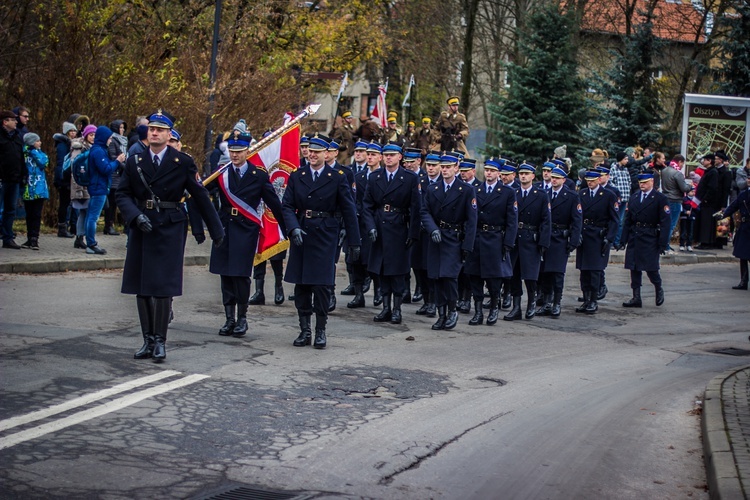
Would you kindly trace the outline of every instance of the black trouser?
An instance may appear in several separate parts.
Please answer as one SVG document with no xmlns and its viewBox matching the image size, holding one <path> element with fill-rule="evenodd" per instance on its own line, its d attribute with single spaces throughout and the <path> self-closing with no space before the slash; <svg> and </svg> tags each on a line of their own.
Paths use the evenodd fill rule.
<svg viewBox="0 0 750 500">
<path fill-rule="evenodd" d="M 562 293 L 564 282 L 565 273 L 553 272 L 542 272 L 540 275 L 540 287 L 543 294 L 552 294 L 555 292 Z"/>
<path fill-rule="evenodd" d="M 686 218 L 684 219 L 680 219 L 680 246 L 692 246 L 693 236 L 693 219 Z"/>
<path fill-rule="evenodd" d="M 71 191 L 69 185 L 58 188 L 58 195 L 59 199 L 58 210 L 58 224 L 63 224 L 68 222 L 69 218 L 68 214 L 68 210 L 70 206 L 70 199 Z"/>
<path fill-rule="evenodd" d="M 462 299 L 470 293 L 472 289 L 469 275 L 466 274 L 462 268 L 461 272 L 459 274 L 458 279 L 458 283 L 459 295 Z"/>
<path fill-rule="evenodd" d="M 602 271 L 598 270 L 581 270 L 580 278 L 581 290 L 584 292 L 591 292 L 595 294 L 598 294 L 601 282 L 601 275 Z M 594 295 L 594 299 L 595 299 L 597 295 Z"/>
<path fill-rule="evenodd" d="M 630 270 L 631 282 L 631 288 L 636 289 L 641 288 L 642 284 L 642 271 Z M 657 287 L 661 287 L 662 281 L 660 274 L 658 270 L 654 271 L 646 271 L 648 277 L 650 281 L 653 285 Z"/>
<path fill-rule="evenodd" d="M 419 286 L 423 294 L 424 298 L 424 303 L 431 303 L 430 296 L 433 290 L 433 286 L 427 275 L 427 269 L 414 269 L 415 280 L 418 287 Z"/>
<path fill-rule="evenodd" d="M 514 266 L 513 275 L 510 279 L 510 289 L 512 297 L 521 297 L 523 294 L 523 286 L 521 278 L 520 262 L 520 258 L 517 258 Z M 522 281 L 526 283 L 536 283 L 536 280 L 527 279 Z"/>
<path fill-rule="evenodd" d="M 254 267 L 253 272 L 253 279 L 265 279 L 267 267 L 266 264 L 267 261 L 264 261 Z M 270 260 L 271 265 L 275 278 L 281 278 L 283 274 L 283 260 Z"/>
<path fill-rule="evenodd" d="M 380 275 L 380 281 L 381 291 L 384 296 L 391 294 L 398 297 L 402 297 L 406 290 L 405 281 L 405 276 L 403 275 L 388 276 Z"/>
<path fill-rule="evenodd" d="M 351 263 L 352 281 L 352 285 L 364 285 L 365 280 L 369 276 L 372 280 L 376 290 L 380 285 L 380 278 L 376 274 L 367 272 L 367 265 L 359 263 Z"/>
<path fill-rule="evenodd" d="M 26 213 L 26 219 L 27 233 L 28 238 L 37 237 L 39 238 L 43 206 L 46 199 L 37 199 L 33 200 L 24 200 L 24 205 Z"/>
<path fill-rule="evenodd" d="M 250 293 L 250 277 L 236 276 L 229 276 L 221 275 L 221 285 L 223 305 L 227 305 L 248 304 Z"/>
<path fill-rule="evenodd" d="M 331 299 L 331 286 L 327 285 L 318 285 L 296 284 L 294 290 L 295 297 L 294 302 L 299 314 L 306 316 L 310 316 L 313 312 L 318 316 L 328 317 L 328 310 Z"/>
<path fill-rule="evenodd" d="M 115 197 L 115 190 L 112 188 L 107 196 L 107 201 L 106 205 L 104 209 L 104 220 L 105 228 L 112 227 L 115 223 L 116 211 L 117 209 Z"/>
<path fill-rule="evenodd" d="M 457 278 L 439 278 L 434 280 L 435 284 L 434 288 L 435 292 L 434 301 L 438 307 L 445 306 L 455 306 L 458 299 L 458 283 Z"/>
<path fill-rule="evenodd" d="M 494 298 L 499 297 L 502 282 L 502 278 L 481 278 L 480 276 L 470 275 L 469 277 L 473 299 L 476 301 L 482 301 L 484 298 L 484 283 L 486 283 L 491 297 Z"/>
</svg>

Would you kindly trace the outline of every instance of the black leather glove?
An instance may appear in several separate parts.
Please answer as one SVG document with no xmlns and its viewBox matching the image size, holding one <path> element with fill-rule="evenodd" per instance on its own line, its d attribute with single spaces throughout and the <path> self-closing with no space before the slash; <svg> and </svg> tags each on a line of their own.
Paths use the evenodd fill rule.
<svg viewBox="0 0 750 500">
<path fill-rule="evenodd" d="M 307 236 L 305 235 L 308 234 L 299 228 L 296 228 L 292 230 L 290 234 L 290 238 L 293 244 L 297 246 L 301 246 L 303 243 L 303 236 Z"/>
<path fill-rule="evenodd" d="M 361 247 L 359 246 L 350 246 L 349 248 L 349 252 L 351 260 L 356 261 L 360 260 L 361 252 Z"/>
<path fill-rule="evenodd" d="M 661 248 L 659 249 L 660 255 L 666 255 L 667 251 L 667 249 L 665 248 Z"/>
<path fill-rule="evenodd" d="M 407 238 L 405 245 L 406 249 L 408 249 L 412 247 L 414 243 L 414 239 L 410 238 Z"/>
<path fill-rule="evenodd" d="M 224 237 L 218 237 L 220 238 L 213 239 L 213 245 L 216 247 L 220 247 L 222 244 L 224 240 Z"/>
<path fill-rule="evenodd" d="M 466 259 L 470 253 L 468 250 L 462 250 L 461 253 L 461 261 L 463 264 L 466 260 Z"/>
<path fill-rule="evenodd" d="M 507 254 L 511 253 L 514 247 L 509 245 L 503 245 L 503 252 Z"/>
<path fill-rule="evenodd" d="M 343 244 L 346 238 L 346 229 L 343 228 L 339 230 L 338 245 L 339 247 L 343 246 Z"/>
<path fill-rule="evenodd" d="M 153 228 L 150 219 L 144 214 L 139 214 L 136 219 L 136 225 L 138 229 L 145 233 L 151 232 Z"/>
<path fill-rule="evenodd" d="M 721 210 L 719 211 L 718 211 L 713 214 L 713 218 L 718 221 L 724 218 L 723 211 Z"/>
<path fill-rule="evenodd" d="M 195 234 L 194 237 L 197 243 L 197 244 L 201 244 L 205 242 L 206 238 L 205 234 Z"/>
<path fill-rule="evenodd" d="M 375 242 L 377 239 L 377 229 L 373 228 L 374 229 L 369 230 L 368 235 L 371 242 Z"/>
<path fill-rule="evenodd" d="M 442 240 L 442 238 L 440 230 L 436 229 L 431 234 L 431 238 L 434 243 L 440 243 Z"/>
<path fill-rule="evenodd" d="M 575 245 L 569 244 L 566 247 L 566 252 L 569 254 L 573 253 L 576 249 Z"/>
</svg>

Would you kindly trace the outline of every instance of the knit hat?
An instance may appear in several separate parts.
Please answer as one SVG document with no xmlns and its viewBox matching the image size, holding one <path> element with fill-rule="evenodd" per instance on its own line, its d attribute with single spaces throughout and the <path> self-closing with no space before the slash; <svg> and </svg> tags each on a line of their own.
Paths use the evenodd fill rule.
<svg viewBox="0 0 750 500">
<path fill-rule="evenodd" d="M 26 133 L 23 138 L 25 144 L 30 147 L 34 145 L 36 142 L 41 140 L 39 135 L 38 135 L 34 133 Z"/>
<path fill-rule="evenodd" d="M 76 127 L 73 123 L 69 122 L 64 122 L 62 128 L 64 136 L 65 135 L 66 135 L 71 131 L 77 131 Z"/>
<path fill-rule="evenodd" d="M 617 152 L 616 159 L 618 163 L 628 156 L 627 155 L 626 152 L 622 151 L 618 153 Z"/>
<path fill-rule="evenodd" d="M 92 133 L 96 133 L 97 127 L 97 126 L 93 124 L 89 124 L 83 129 L 82 136 L 84 138 L 88 135 Z"/>
<path fill-rule="evenodd" d="M 565 158 L 567 155 L 567 147 L 568 146 L 564 145 L 554 149 L 554 151 L 555 155 L 559 158 Z"/>
<path fill-rule="evenodd" d="M 236 130 L 242 133 L 247 133 L 247 125 L 245 119 L 241 119 L 234 125 L 233 130 Z"/>
</svg>

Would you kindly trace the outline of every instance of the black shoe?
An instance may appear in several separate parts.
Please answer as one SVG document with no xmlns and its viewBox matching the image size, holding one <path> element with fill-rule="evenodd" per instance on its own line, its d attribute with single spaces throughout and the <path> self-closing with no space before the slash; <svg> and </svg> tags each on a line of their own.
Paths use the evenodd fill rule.
<svg viewBox="0 0 750 500">
<path fill-rule="evenodd" d="M 507 294 L 503 294 L 502 299 L 501 308 L 503 309 L 507 309 L 511 307 L 512 299 L 510 293 L 505 293 Z"/>
<path fill-rule="evenodd" d="M 374 306 L 378 306 L 382 304 L 383 302 L 383 296 L 381 290 L 377 288 L 374 295 L 373 300 L 373 304 Z"/>
<path fill-rule="evenodd" d="M 581 313 L 585 313 L 589 302 L 591 297 L 591 292 L 586 291 L 588 292 L 584 292 L 583 298 L 581 298 L 580 302 L 582 302 L 582 305 L 576 308 L 574 312 Z"/>
<path fill-rule="evenodd" d="M 431 303 L 427 304 L 427 310 L 425 316 L 429 318 L 433 318 L 436 317 L 437 313 L 436 305 L 434 303 Z"/>
<path fill-rule="evenodd" d="M 24 249 L 31 249 L 31 239 L 28 239 L 19 246 Z"/>
<path fill-rule="evenodd" d="M 231 336 L 236 323 L 234 317 L 227 317 L 224 325 L 220 329 L 218 333 L 221 336 Z M 234 314 L 233 307 L 232 309 L 232 315 Z M 230 306 L 225 306 L 228 307 Z"/>
<path fill-rule="evenodd" d="M 164 337 L 156 335 L 155 337 L 153 354 L 152 355 L 152 359 L 157 362 L 160 362 L 166 358 L 166 354 L 165 343 L 166 339 Z"/>
<path fill-rule="evenodd" d="M 86 246 L 84 242 L 84 236 L 76 236 L 74 242 L 74 248 L 79 249 L 84 249 L 87 247 Z"/>
<path fill-rule="evenodd" d="M 255 279 L 255 286 L 256 290 L 254 294 L 250 298 L 247 304 L 254 305 L 265 305 L 264 284 L 264 279 Z"/>
<path fill-rule="evenodd" d="M 458 312 L 462 313 L 463 314 L 467 314 L 471 312 L 471 301 L 469 300 L 463 300 L 458 302 L 457 308 Z"/>
<path fill-rule="evenodd" d="M 59 223 L 61 224 L 58 224 L 58 232 L 57 236 L 63 238 L 74 238 L 75 236 L 76 235 L 70 233 L 67 228 L 67 224 L 63 223 Z"/>
<path fill-rule="evenodd" d="M 507 321 L 521 320 L 523 316 L 522 317 L 521 304 L 521 296 L 515 297 L 515 295 L 512 299 L 512 307 L 509 313 L 502 318 Z"/>
<path fill-rule="evenodd" d="M 369 276 L 365 278 L 363 286 L 363 294 L 366 294 L 370 289 L 372 279 Z"/>
<path fill-rule="evenodd" d="M 154 339 L 153 335 L 148 335 L 144 334 L 144 343 L 140 349 L 134 354 L 134 359 L 148 359 L 152 357 L 154 348 Z"/>
<path fill-rule="evenodd" d="M 549 313 L 550 317 L 555 318 L 559 318 L 561 314 L 561 305 L 560 301 L 555 301 L 553 303 Z"/>
<path fill-rule="evenodd" d="M 424 297 L 420 287 L 418 286 L 417 285 L 411 299 L 411 303 L 417 303 L 422 301 Z"/>
<path fill-rule="evenodd" d="M 402 303 L 408 304 L 412 303 L 412 296 L 410 291 L 406 291 L 408 292 L 405 292 L 402 298 Z"/>
<path fill-rule="evenodd" d="M 424 303 L 415 313 L 415 314 L 420 315 L 426 315 L 429 307 L 429 305 L 428 303 Z"/>
<path fill-rule="evenodd" d="M 492 299 L 491 298 L 489 311 L 486 324 L 488 325 L 492 325 L 496 324 L 499 316 L 499 297 L 494 297 L 496 298 Z"/>
<path fill-rule="evenodd" d="M 280 305 L 284 303 L 285 299 L 283 285 L 279 283 L 275 285 L 275 290 L 274 301 L 275 305 Z"/>
<path fill-rule="evenodd" d="M 327 344 L 326 333 L 325 329 L 321 329 L 316 327 L 315 338 L 312 346 L 316 349 L 325 349 Z"/>
<path fill-rule="evenodd" d="M 348 286 L 343 289 L 340 293 L 340 295 L 350 296 L 355 294 L 354 286 L 350 283 Z"/>
<path fill-rule="evenodd" d="M 32 239 L 31 237 L 31 243 L 30 248 L 33 250 L 37 250 L 37 252 L 40 248 L 39 247 L 38 239 L 37 237 L 33 237 Z"/>
<path fill-rule="evenodd" d="M 385 295 L 383 302 L 383 308 L 381 312 L 373 318 L 373 322 L 387 322 L 391 321 L 392 317 L 391 302 L 391 295 Z"/>
<path fill-rule="evenodd" d="M 468 324 L 474 326 L 483 324 L 484 318 L 483 313 L 482 300 L 474 300 L 474 308 L 475 312 L 473 317 L 469 320 Z"/>
<path fill-rule="evenodd" d="M 21 246 L 20 246 L 12 239 L 8 240 L 3 241 L 2 247 L 4 248 L 15 249 L 21 249 Z"/>
<path fill-rule="evenodd" d="M 491 306 L 491 300 L 486 300 L 482 305 L 483 308 L 485 309 L 489 309 Z"/>
<path fill-rule="evenodd" d="M 457 309 L 452 309 L 447 312 L 446 319 L 444 326 L 444 329 L 447 330 L 453 329 L 456 325 L 459 317 Z"/>
<path fill-rule="evenodd" d="M 598 305 L 596 300 L 591 300 L 586 306 L 584 312 L 587 314 L 591 315 L 595 314 L 598 310 Z"/>
<path fill-rule="evenodd" d="M 393 309 L 391 315 L 390 322 L 393 324 L 400 324 L 402 321 L 402 314 L 401 310 L 402 298 L 396 297 L 394 296 L 393 300 L 394 302 Z"/>
<path fill-rule="evenodd" d="M 366 306 L 364 295 L 361 291 L 357 291 L 351 301 L 347 303 L 347 308 L 362 308 Z"/>
<path fill-rule="evenodd" d="M 311 339 L 312 335 L 311 328 L 311 317 L 307 316 L 299 315 L 299 322 L 301 331 L 298 337 L 293 341 L 293 345 L 299 347 L 305 346 L 311 344 Z"/>
<path fill-rule="evenodd" d="M 536 301 L 533 297 L 528 300 L 527 308 L 525 314 L 525 319 L 530 320 L 534 318 L 536 314 Z"/>
<path fill-rule="evenodd" d="M 732 287 L 732 289 L 737 290 L 748 290 L 748 282 L 746 281 L 742 281 L 737 285 Z"/>
<path fill-rule="evenodd" d="M 106 250 L 101 248 L 97 245 L 98 246 L 88 246 L 86 249 L 86 253 L 89 254 L 105 255 L 107 253 Z"/>
<path fill-rule="evenodd" d="M 446 319 L 446 314 L 447 306 L 441 306 L 438 308 L 439 312 L 438 320 L 432 325 L 431 330 L 444 330 L 445 326 L 447 318 Z"/>
<path fill-rule="evenodd" d="M 294 294 L 290 294 L 289 296 L 288 294 L 287 300 L 292 301 L 292 303 L 295 299 L 295 295 Z"/>
<path fill-rule="evenodd" d="M 597 300 L 603 300 L 606 296 L 608 292 L 608 289 L 606 285 L 604 285 L 598 290 Z"/>
<path fill-rule="evenodd" d="M 103 233 L 105 235 L 117 236 L 121 234 L 115 230 L 113 226 L 108 226 L 110 227 L 105 227 Z"/>
<path fill-rule="evenodd" d="M 245 335 L 248 329 L 247 318 L 247 314 L 248 304 L 238 304 L 237 309 L 237 320 L 235 326 L 232 331 L 232 335 L 235 337 L 241 337 Z"/>
<path fill-rule="evenodd" d="M 328 310 L 329 313 L 333 312 L 336 308 L 337 304 L 337 300 L 335 294 L 333 293 L 332 292 Z"/>
<path fill-rule="evenodd" d="M 659 286 L 655 288 L 655 305 L 657 306 L 661 306 L 664 302 L 665 299 L 663 287 Z"/>
</svg>

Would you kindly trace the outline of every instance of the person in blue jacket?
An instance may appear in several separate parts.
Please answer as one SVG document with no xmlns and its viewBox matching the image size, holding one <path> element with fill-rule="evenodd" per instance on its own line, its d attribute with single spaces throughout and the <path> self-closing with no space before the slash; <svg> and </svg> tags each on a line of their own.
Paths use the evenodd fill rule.
<svg viewBox="0 0 750 500">
<path fill-rule="evenodd" d="M 85 226 L 86 232 L 87 254 L 106 255 L 106 250 L 99 247 L 95 237 L 97 222 L 100 216 L 110 190 L 112 174 L 119 168 L 124 166 L 125 156 L 123 152 L 114 159 L 110 161 L 107 147 L 113 133 L 111 129 L 105 126 L 98 126 L 96 132 L 93 146 L 90 151 L 88 160 L 89 166 L 90 183 L 88 189 L 90 197 Z"/>
</svg>

